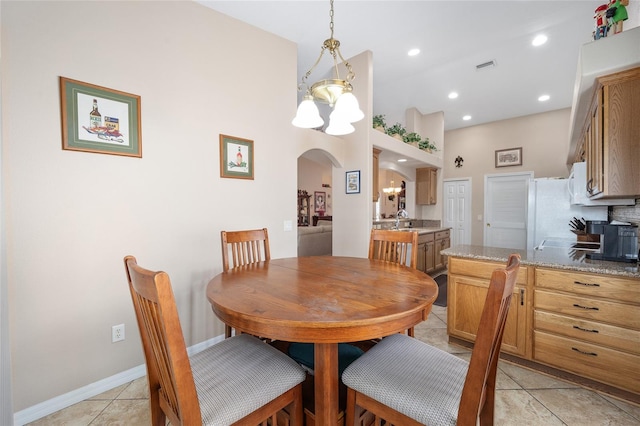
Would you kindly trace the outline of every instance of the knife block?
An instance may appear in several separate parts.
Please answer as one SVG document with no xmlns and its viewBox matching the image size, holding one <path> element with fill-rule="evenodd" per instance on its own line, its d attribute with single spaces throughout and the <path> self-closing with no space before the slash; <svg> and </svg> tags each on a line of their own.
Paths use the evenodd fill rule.
<svg viewBox="0 0 640 426">
<path fill-rule="evenodd" d="M 600 234 L 591 234 L 587 233 L 584 231 L 580 231 L 572 230 L 573 233 L 577 235 L 577 241 L 580 242 L 600 242 Z"/>
</svg>

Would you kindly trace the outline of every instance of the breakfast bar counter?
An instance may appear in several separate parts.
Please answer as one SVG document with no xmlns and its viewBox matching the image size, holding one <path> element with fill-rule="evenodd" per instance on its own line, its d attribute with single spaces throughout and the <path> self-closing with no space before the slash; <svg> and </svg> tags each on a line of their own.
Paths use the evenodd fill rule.
<svg viewBox="0 0 640 426">
<path fill-rule="evenodd" d="M 501 262 L 506 262 L 510 253 L 518 253 L 521 257 L 521 265 L 552 268 L 572 271 L 612 275 L 617 275 L 635 278 L 640 278 L 640 270 L 637 263 L 631 263 L 604 261 L 587 259 L 584 252 L 575 249 L 554 247 L 546 247 L 541 250 L 521 250 L 470 245 L 457 245 L 441 251 L 442 255 L 454 257 Z"/>
</svg>

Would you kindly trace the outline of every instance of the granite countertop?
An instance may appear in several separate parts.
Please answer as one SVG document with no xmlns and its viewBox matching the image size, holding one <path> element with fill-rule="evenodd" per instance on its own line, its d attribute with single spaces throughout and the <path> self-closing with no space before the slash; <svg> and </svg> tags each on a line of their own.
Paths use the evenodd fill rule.
<svg viewBox="0 0 640 426">
<path fill-rule="evenodd" d="M 629 263 L 593 260 L 585 258 L 584 252 L 568 248 L 546 247 L 542 250 L 521 250 L 470 245 L 458 245 L 442 250 L 441 253 L 448 256 L 473 259 L 506 262 L 510 253 L 518 253 L 521 257 L 521 264 L 539 267 L 545 267 L 582 272 L 623 276 L 627 277 L 640 278 L 640 270 L 637 263 Z"/>
</svg>

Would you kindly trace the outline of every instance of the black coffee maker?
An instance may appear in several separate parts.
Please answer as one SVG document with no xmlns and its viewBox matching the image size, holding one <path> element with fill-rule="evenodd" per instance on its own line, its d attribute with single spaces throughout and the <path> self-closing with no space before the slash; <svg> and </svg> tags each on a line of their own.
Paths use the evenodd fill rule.
<svg viewBox="0 0 640 426">
<path fill-rule="evenodd" d="M 591 252 L 586 254 L 587 258 L 595 260 L 602 260 L 622 262 L 638 262 L 638 227 L 634 225 L 622 224 L 612 224 L 605 221 L 586 221 L 586 230 L 587 234 L 600 234 L 600 248 L 599 252 Z"/>
</svg>

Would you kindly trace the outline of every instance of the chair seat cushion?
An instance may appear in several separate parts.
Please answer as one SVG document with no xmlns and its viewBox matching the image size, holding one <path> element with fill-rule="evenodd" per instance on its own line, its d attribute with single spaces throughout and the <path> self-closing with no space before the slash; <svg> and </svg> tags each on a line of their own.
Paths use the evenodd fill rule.
<svg viewBox="0 0 640 426">
<path fill-rule="evenodd" d="M 389 407 L 423 424 L 434 425 L 455 425 L 462 391 L 468 368 L 467 362 L 455 356 L 426 344 L 416 339 L 400 334 L 395 334 L 385 338 L 349 366 L 342 375 L 342 380 L 345 385 L 376 400 Z"/>
<path fill-rule="evenodd" d="M 313 370 L 314 368 L 314 343 L 291 343 L 288 348 L 288 355 L 301 364 Z M 345 343 L 340 343 L 338 346 L 338 364 L 339 374 L 341 375 L 346 368 L 365 352 L 363 350 L 353 345 Z"/>
<path fill-rule="evenodd" d="M 306 373 L 297 363 L 278 350 L 250 335 L 242 334 L 224 340 L 190 357 L 190 361 L 201 410 L 203 425 L 229 425 L 246 416 L 305 380 Z"/>
</svg>

